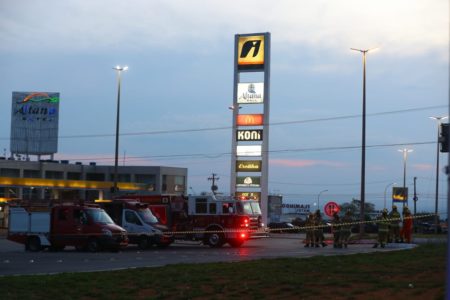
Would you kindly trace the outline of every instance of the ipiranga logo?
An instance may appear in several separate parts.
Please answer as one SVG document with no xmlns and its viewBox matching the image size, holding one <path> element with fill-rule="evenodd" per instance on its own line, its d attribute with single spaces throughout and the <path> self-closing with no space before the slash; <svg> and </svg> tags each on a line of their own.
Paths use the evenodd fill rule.
<svg viewBox="0 0 450 300">
<path fill-rule="evenodd" d="M 247 69 L 259 69 L 264 67 L 264 35 L 257 36 L 247 36 L 239 37 L 238 46 L 238 69 L 244 70 Z"/>
</svg>

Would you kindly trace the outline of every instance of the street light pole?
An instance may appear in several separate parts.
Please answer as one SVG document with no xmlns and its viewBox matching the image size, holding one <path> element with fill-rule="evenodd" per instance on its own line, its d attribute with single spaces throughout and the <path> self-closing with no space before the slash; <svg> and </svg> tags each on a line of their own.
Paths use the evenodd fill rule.
<svg viewBox="0 0 450 300">
<path fill-rule="evenodd" d="M 326 189 L 324 190 L 323 190 L 318 193 L 317 200 L 317 204 L 319 211 L 320 209 L 320 195 L 323 193 L 329 191 Z"/>
<path fill-rule="evenodd" d="M 433 119 L 437 121 L 437 139 L 436 160 L 436 181 L 435 202 L 435 232 L 437 235 L 438 231 L 439 220 L 438 211 L 438 202 L 439 182 L 439 162 L 440 150 L 439 148 L 440 130 L 442 120 L 444 120 L 448 118 L 448 116 L 435 116 L 429 118 Z"/>
<path fill-rule="evenodd" d="M 384 208 L 386 208 L 386 198 L 387 190 L 389 186 L 396 185 L 395 181 L 394 183 L 390 183 L 385 187 L 384 194 Z"/>
<path fill-rule="evenodd" d="M 120 107 L 121 85 L 121 75 L 122 71 L 124 71 L 128 70 L 128 66 L 120 67 L 122 66 L 117 66 L 112 69 L 116 70 L 117 74 L 118 91 L 117 96 L 117 101 L 116 122 L 115 144 L 115 158 L 114 173 L 114 177 L 113 194 L 117 193 L 118 171 L 118 161 L 119 141 L 119 137 Z"/>
<path fill-rule="evenodd" d="M 365 167 L 366 133 L 366 54 L 370 51 L 374 50 L 379 48 L 363 49 L 349 48 L 354 51 L 357 51 L 363 54 L 363 92 L 362 115 L 362 136 L 361 159 L 361 176 L 360 199 L 361 203 L 360 210 L 360 222 L 361 220 L 360 229 L 360 234 L 364 234 L 364 227 L 365 203 Z"/>
<path fill-rule="evenodd" d="M 404 164 L 403 173 L 403 195 L 404 199 L 402 200 L 405 200 L 407 198 L 407 194 L 405 193 L 406 189 L 406 169 L 407 157 L 408 153 L 413 152 L 413 151 L 414 150 L 405 148 L 403 149 L 399 149 L 398 151 L 403 153 L 403 166 Z M 405 206 L 405 201 L 404 201 L 403 202 L 403 206 Z"/>
</svg>

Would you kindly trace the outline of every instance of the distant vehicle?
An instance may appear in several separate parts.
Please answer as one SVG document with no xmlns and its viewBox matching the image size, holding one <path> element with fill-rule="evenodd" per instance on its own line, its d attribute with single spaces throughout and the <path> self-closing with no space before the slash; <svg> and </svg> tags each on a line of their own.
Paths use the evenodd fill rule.
<svg viewBox="0 0 450 300">
<path fill-rule="evenodd" d="M 298 232 L 298 231 L 292 223 L 286 222 L 272 222 L 268 224 L 268 228 L 269 228 L 271 233 L 293 233 Z"/>
<path fill-rule="evenodd" d="M 128 242 L 127 232 L 119 226 L 115 224 L 105 211 L 97 206 L 87 205 L 64 204 L 53 206 L 51 209 L 39 207 L 10 207 L 8 230 L 7 238 L 12 241 L 20 243 L 25 245 L 25 249 L 29 251 L 39 251 L 46 247 L 52 250 L 62 250 L 67 246 L 73 246 L 78 250 L 87 250 L 91 252 L 95 252 L 101 249 L 108 249 L 116 251 L 127 246 Z"/>
<path fill-rule="evenodd" d="M 422 222 L 417 224 L 417 229 L 418 233 L 425 233 L 423 234 L 431 233 L 435 233 L 436 231 L 436 225 L 433 223 L 426 222 Z M 441 225 L 437 225 L 437 233 L 442 233 L 443 231 Z M 447 230 L 447 228 L 444 229 Z"/>
</svg>

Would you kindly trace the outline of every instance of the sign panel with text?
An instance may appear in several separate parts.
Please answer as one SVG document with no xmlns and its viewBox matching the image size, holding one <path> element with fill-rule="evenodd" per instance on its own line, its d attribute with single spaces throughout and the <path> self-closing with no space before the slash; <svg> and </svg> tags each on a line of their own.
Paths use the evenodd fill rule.
<svg viewBox="0 0 450 300">
<path fill-rule="evenodd" d="M 261 129 L 259 130 L 237 130 L 236 133 L 236 141 L 262 141 L 263 139 L 263 130 Z"/>
<path fill-rule="evenodd" d="M 236 197 L 237 197 L 242 200 L 255 200 L 259 201 L 261 198 L 261 192 L 236 192 Z"/>
<path fill-rule="evenodd" d="M 237 160 L 236 163 L 236 171 L 239 172 L 261 172 L 261 160 Z"/>
<path fill-rule="evenodd" d="M 238 84 L 237 99 L 237 103 L 240 104 L 259 104 L 263 103 L 264 99 L 264 83 L 260 82 L 262 83 L 240 83 Z"/>
<path fill-rule="evenodd" d="M 262 150 L 262 146 L 260 145 L 238 145 L 236 149 L 236 152 L 237 156 L 261 156 Z"/>
</svg>

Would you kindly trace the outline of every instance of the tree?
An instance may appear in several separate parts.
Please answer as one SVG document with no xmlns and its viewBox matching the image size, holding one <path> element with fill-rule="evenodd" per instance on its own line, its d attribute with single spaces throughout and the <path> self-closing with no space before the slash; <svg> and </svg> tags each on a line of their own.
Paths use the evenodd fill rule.
<svg viewBox="0 0 450 300">
<path fill-rule="evenodd" d="M 353 216 L 356 217 L 360 215 L 360 213 L 361 201 L 353 198 L 351 202 L 349 203 L 343 203 L 341 206 L 341 214 L 343 215 L 348 210 L 350 210 Z M 366 201 L 364 207 L 365 215 L 364 219 L 367 220 L 371 220 L 370 215 L 371 212 L 372 214 L 375 210 L 375 205 L 371 203 Z"/>
</svg>

